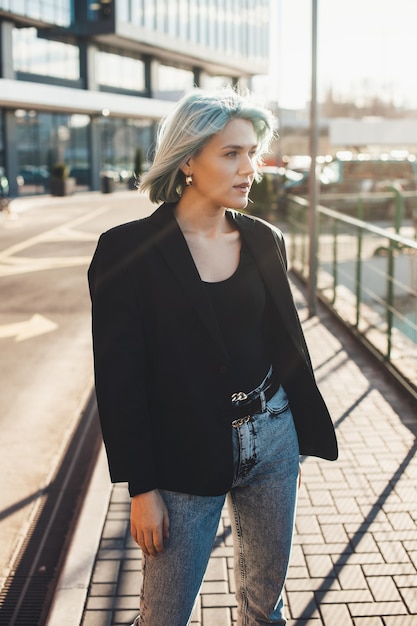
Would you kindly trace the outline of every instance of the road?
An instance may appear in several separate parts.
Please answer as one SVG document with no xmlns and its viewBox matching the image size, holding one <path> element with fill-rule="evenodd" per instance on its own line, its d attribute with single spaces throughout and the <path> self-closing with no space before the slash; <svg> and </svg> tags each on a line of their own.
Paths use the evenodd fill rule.
<svg viewBox="0 0 417 626">
<path fill-rule="evenodd" d="M 135 191 L 119 191 L 111 194 L 85 193 L 63 198 L 41 197 L 15 200 L 11 203 L 15 219 L 0 215 L 0 433 L 0 589 L 10 571 L 16 551 L 24 539 L 41 497 L 55 473 L 91 391 L 93 382 L 90 325 L 90 305 L 86 276 L 86 271 L 100 233 L 116 224 L 142 217 L 153 210 L 149 202 Z"/>
</svg>

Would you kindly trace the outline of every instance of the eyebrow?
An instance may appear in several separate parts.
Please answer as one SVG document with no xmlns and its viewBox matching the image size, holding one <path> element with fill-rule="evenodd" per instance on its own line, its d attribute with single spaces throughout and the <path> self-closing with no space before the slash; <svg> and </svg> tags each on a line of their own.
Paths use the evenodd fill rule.
<svg viewBox="0 0 417 626">
<path fill-rule="evenodd" d="M 244 146 L 236 144 L 229 144 L 224 146 L 223 145 L 223 149 L 233 149 L 238 150 L 243 149 L 246 147 Z M 252 144 L 248 146 L 247 147 L 250 148 L 257 148 L 258 146 L 258 144 Z"/>
</svg>

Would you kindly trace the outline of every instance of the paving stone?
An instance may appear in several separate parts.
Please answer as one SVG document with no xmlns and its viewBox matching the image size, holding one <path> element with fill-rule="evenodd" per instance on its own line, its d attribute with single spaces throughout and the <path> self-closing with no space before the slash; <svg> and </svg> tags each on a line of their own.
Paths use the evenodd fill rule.
<svg viewBox="0 0 417 626">
<path fill-rule="evenodd" d="M 368 563 L 379 565 L 383 565 L 385 563 L 381 553 L 379 552 L 360 552 L 357 554 L 350 553 L 345 552 L 344 554 L 341 554 L 337 560 L 337 565 L 344 565 L 345 563 L 349 563 L 349 565 L 364 565 Z"/>
<path fill-rule="evenodd" d="M 203 595 L 216 594 L 228 594 L 229 590 L 227 580 L 222 580 L 220 581 L 204 581 L 202 587 L 201 591 Z"/>
<path fill-rule="evenodd" d="M 140 589 L 142 582 L 142 577 L 140 572 L 134 571 L 127 571 L 125 570 L 120 572 L 118 583 L 117 592 L 119 596 L 127 595 L 134 596 L 138 597 Z"/>
<path fill-rule="evenodd" d="M 92 578 L 93 582 L 102 583 L 113 583 L 117 582 L 118 577 L 119 573 L 119 568 L 120 564 L 118 561 L 104 560 L 99 560 L 96 564 Z"/>
<path fill-rule="evenodd" d="M 103 539 L 119 537 L 125 538 L 126 532 L 128 525 L 128 520 L 118 519 L 116 520 L 107 520 L 104 527 L 103 532 Z"/>
<path fill-rule="evenodd" d="M 133 610 L 119 610 L 114 612 L 111 626 L 130 626 L 138 614 L 137 608 Z"/>
<path fill-rule="evenodd" d="M 355 589 L 353 590 L 335 590 L 319 591 L 315 593 L 316 601 L 321 608 L 323 604 L 347 604 L 350 602 L 373 602 L 373 597 L 369 590 L 365 589 L 359 590 Z"/>
<path fill-rule="evenodd" d="M 202 626 L 231 626 L 231 613 L 230 609 L 226 608 L 212 608 L 204 609 L 203 607 L 202 613 L 202 617 L 201 622 Z"/>
<path fill-rule="evenodd" d="M 303 619 L 311 619 L 319 617 L 319 615 L 314 593 L 306 591 L 297 591 L 295 592 L 287 592 L 287 600 L 291 615 L 292 618 Z"/>
<path fill-rule="evenodd" d="M 411 549 L 408 553 L 408 556 L 414 565 L 415 569 L 417 569 L 417 551 L 411 551 Z"/>
<path fill-rule="evenodd" d="M 138 612 L 139 606 L 139 598 L 138 593 L 134 595 L 123 596 L 119 596 L 115 599 L 114 606 L 115 610 L 132 610 Z"/>
<path fill-rule="evenodd" d="M 329 555 L 306 555 L 306 559 L 307 567 L 311 577 L 322 577 L 335 576 L 334 572 L 333 563 Z"/>
<path fill-rule="evenodd" d="M 350 603 L 348 606 L 352 616 L 377 616 L 400 615 L 404 615 L 408 613 L 407 609 L 402 602 L 370 602 L 366 603 Z"/>
<path fill-rule="evenodd" d="M 401 596 L 409 612 L 416 615 L 416 624 L 417 622 L 417 588 L 401 588 L 400 591 Z"/>
<path fill-rule="evenodd" d="M 309 578 L 309 572 L 307 566 L 290 566 L 289 569 L 288 574 L 288 578 L 291 579 L 291 578 L 297 580 L 305 578 Z"/>
<path fill-rule="evenodd" d="M 366 533 L 358 532 L 355 536 L 351 537 L 351 543 L 354 547 L 355 553 L 365 552 L 366 553 L 375 552 L 379 551 L 379 544 L 376 543 L 371 533 Z"/>
<path fill-rule="evenodd" d="M 335 570 L 342 589 L 346 590 L 351 589 L 358 590 L 363 589 L 367 590 L 368 586 L 361 566 L 357 565 L 346 565 L 342 566 L 335 566 Z"/>
<path fill-rule="evenodd" d="M 87 600 L 86 607 L 87 611 L 112 611 L 114 607 L 115 597 L 111 596 L 90 596 Z"/>
<path fill-rule="evenodd" d="M 112 613 L 108 611 L 85 611 L 83 619 L 82 626 L 111 626 Z"/>
<path fill-rule="evenodd" d="M 208 607 L 214 607 L 235 606 L 237 605 L 236 600 L 234 595 L 230 594 L 221 593 L 217 594 L 210 594 L 204 593 L 201 597 L 202 608 L 204 609 Z"/>
<path fill-rule="evenodd" d="M 227 566 L 225 558 L 212 558 L 209 562 L 206 572 L 205 580 L 224 580 L 227 575 Z"/>
<path fill-rule="evenodd" d="M 387 563 L 409 563 L 410 561 L 409 556 L 401 543 L 395 542 L 379 542 L 378 547 Z"/>
<path fill-rule="evenodd" d="M 388 564 L 384 563 L 378 564 L 364 564 L 362 567 L 365 576 L 382 576 L 389 575 L 393 576 L 398 575 L 414 575 L 416 572 L 416 570 L 412 563 L 404 563 Z"/>
<path fill-rule="evenodd" d="M 393 576 L 394 581 L 396 585 L 398 588 L 405 587 L 413 588 L 417 589 L 417 574 L 413 574 L 409 575 L 399 575 Z"/>
<path fill-rule="evenodd" d="M 307 576 L 300 578 L 288 578 L 285 587 L 288 592 L 295 591 L 307 591 L 322 592 L 333 589 L 336 590 L 340 590 L 340 585 L 338 580 L 333 578 L 328 578 L 320 579 L 316 578 L 312 579 Z"/>
<path fill-rule="evenodd" d="M 375 600 L 378 601 L 402 601 L 397 587 L 392 577 L 388 576 L 378 576 L 376 577 L 368 577 L 366 581 Z"/>
<path fill-rule="evenodd" d="M 384 626 L 416 626 L 417 620 L 416 615 L 402 615 L 400 616 L 388 616 L 384 617 Z"/>
<path fill-rule="evenodd" d="M 323 605 L 320 610 L 324 626 L 340 626 L 351 623 L 351 617 L 348 608 L 343 604 L 335 604 L 333 605 Z"/>
<path fill-rule="evenodd" d="M 117 586 L 116 583 L 93 583 L 90 585 L 89 596 L 115 596 Z"/>
</svg>

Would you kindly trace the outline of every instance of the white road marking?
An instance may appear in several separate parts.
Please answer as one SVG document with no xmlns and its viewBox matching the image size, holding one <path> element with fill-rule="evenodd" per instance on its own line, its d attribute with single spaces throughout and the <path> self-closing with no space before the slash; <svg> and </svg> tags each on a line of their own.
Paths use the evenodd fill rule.
<svg viewBox="0 0 417 626">
<path fill-rule="evenodd" d="M 39 335 L 47 333 L 55 330 L 59 327 L 57 324 L 39 314 L 34 314 L 29 320 L 13 323 L 0 325 L 0 339 L 3 338 L 15 337 L 15 342 L 23 341 Z"/>
</svg>

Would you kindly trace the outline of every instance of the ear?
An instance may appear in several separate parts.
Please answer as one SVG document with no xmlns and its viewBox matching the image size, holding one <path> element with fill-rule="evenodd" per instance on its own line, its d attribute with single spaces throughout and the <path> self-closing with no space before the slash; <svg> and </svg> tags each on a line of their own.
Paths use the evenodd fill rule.
<svg viewBox="0 0 417 626">
<path fill-rule="evenodd" d="M 187 162 L 186 162 L 179 168 L 182 173 L 186 176 L 192 175 L 191 174 L 190 163 L 190 159 L 188 159 Z"/>
</svg>

